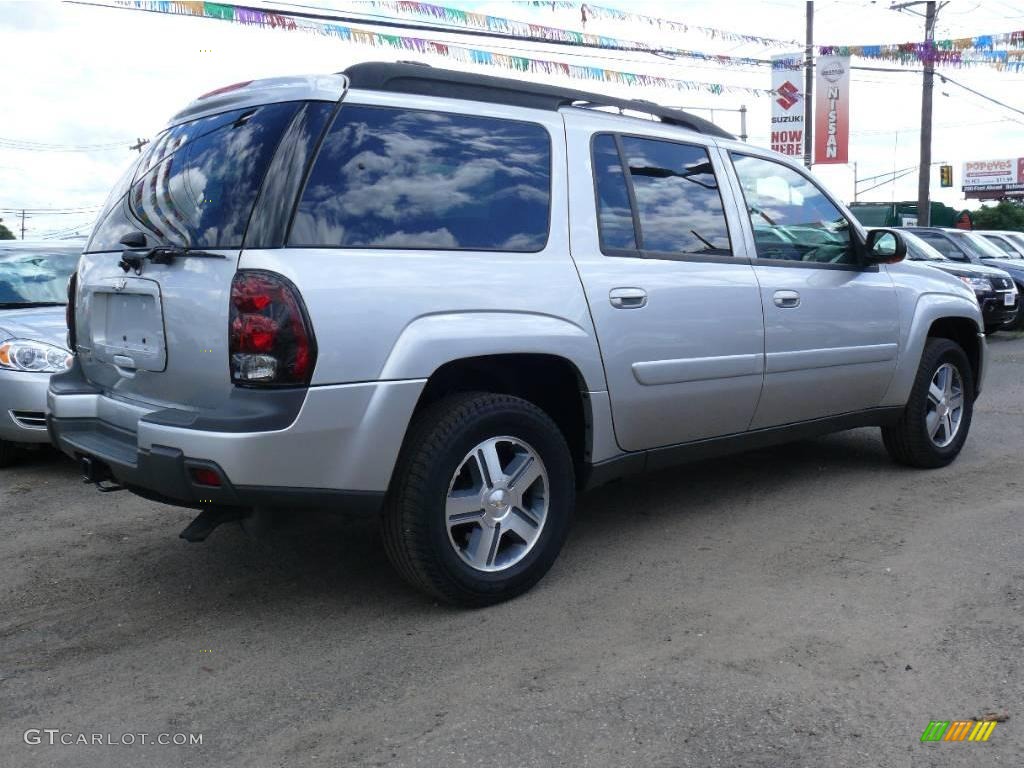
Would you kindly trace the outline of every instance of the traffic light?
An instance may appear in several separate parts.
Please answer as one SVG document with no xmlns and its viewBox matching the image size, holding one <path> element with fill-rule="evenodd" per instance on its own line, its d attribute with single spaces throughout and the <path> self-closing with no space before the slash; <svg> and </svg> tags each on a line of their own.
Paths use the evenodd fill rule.
<svg viewBox="0 0 1024 768">
<path fill-rule="evenodd" d="M 940 165 L 940 186 L 944 188 L 951 187 L 953 186 L 952 173 L 953 170 L 951 165 Z"/>
</svg>

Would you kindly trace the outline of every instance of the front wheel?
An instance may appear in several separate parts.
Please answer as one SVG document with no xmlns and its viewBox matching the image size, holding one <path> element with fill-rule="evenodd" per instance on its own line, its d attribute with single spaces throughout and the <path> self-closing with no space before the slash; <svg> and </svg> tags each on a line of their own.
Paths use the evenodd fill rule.
<svg viewBox="0 0 1024 768">
<path fill-rule="evenodd" d="M 965 442 L 972 418 L 974 394 L 973 372 L 962 348 L 954 342 L 943 338 L 928 338 L 917 375 L 907 404 L 898 422 L 882 429 L 883 441 L 891 457 L 897 462 L 919 468 L 934 468 L 946 466 L 956 458 Z"/>
<path fill-rule="evenodd" d="M 382 530 L 387 555 L 404 578 L 414 586 L 443 601 L 466 606 L 483 606 L 511 598 L 532 587 L 550 569 L 564 542 L 576 496 L 572 457 L 562 433 L 546 413 L 527 401 L 512 396 L 481 393 L 467 393 L 447 397 L 427 408 L 415 418 L 401 453 L 383 513 Z"/>
</svg>

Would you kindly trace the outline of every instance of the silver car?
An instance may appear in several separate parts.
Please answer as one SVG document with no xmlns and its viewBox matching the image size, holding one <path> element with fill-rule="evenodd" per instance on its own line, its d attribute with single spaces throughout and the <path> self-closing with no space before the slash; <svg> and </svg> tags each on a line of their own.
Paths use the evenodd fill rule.
<svg viewBox="0 0 1024 768">
<path fill-rule="evenodd" d="M 177 114 L 111 194 L 76 274 L 73 370 L 51 379 L 49 428 L 53 439 L 97 485 L 202 510 L 181 536 L 200 541 L 218 524 L 259 510 L 323 505 L 380 516 L 388 556 L 407 580 L 437 598 L 473 606 L 521 594 L 545 574 L 563 546 L 578 489 L 672 464 L 854 427 L 879 426 L 892 458 L 915 467 L 940 467 L 954 460 L 964 444 L 986 366 L 980 309 L 970 288 L 952 275 L 900 263 L 906 247 L 898 231 L 868 232 L 799 165 L 767 150 L 744 144 L 698 117 L 652 104 L 410 64 L 360 64 L 336 75 L 254 81 L 208 93 Z"/>
<path fill-rule="evenodd" d="M 66 371 L 72 360 L 66 342 L 67 333 L 66 312 L 68 280 L 85 245 L 85 240 L 70 241 L 0 241 L 0 467 L 8 465 L 21 447 L 49 443 L 45 418 L 47 386 L 50 374 Z"/>
</svg>

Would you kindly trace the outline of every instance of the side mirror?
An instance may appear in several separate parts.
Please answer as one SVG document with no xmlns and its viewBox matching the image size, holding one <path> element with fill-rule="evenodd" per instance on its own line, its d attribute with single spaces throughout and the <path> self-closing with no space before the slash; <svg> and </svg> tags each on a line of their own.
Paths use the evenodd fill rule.
<svg viewBox="0 0 1024 768">
<path fill-rule="evenodd" d="M 864 256 L 865 261 L 870 264 L 887 264 L 896 263 L 904 259 L 907 252 L 906 243 L 902 236 L 899 232 L 889 229 L 874 229 L 869 232 L 865 243 Z"/>
</svg>

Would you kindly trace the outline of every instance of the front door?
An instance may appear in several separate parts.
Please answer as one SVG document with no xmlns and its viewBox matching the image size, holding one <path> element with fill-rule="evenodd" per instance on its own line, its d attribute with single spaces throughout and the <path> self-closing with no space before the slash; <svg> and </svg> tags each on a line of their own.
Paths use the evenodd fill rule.
<svg viewBox="0 0 1024 768">
<path fill-rule="evenodd" d="M 763 328 L 760 297 L 753 269 L 746 259 L 733 257 L 733 241 L 741 243 L 739 209 L 723 203 L 718 184 L 723 169 L 716 150 L 668 128 L 662 136 L 633 136 L 616 133 L 622 122 L 603 115 L 566 113 L 569 168 L 593 171 L 570 173 L 571 245 L 596 328 L 608 383 L 617 442 L 624 450 L 640 450 L 746 431 L 756 406 L 763 378 Z"/>
<path fill-rule="evenodd" d="M 792 167 L 772 159 L 734 151 L 729 153 L 746 208 L 755 254 L 753 262 L 761 293 L 765 324 L 765 384 L 751 428 L 771 427 L 878 407 L 895 370 L 898 349 L 899 321 L 895 288 L 884 266 L 865 266 L 859 261 L 855 226 L 808 176 Z"/>
</svg>

